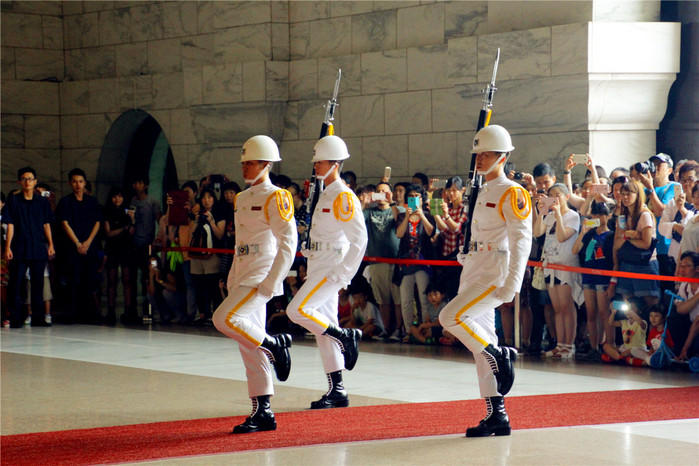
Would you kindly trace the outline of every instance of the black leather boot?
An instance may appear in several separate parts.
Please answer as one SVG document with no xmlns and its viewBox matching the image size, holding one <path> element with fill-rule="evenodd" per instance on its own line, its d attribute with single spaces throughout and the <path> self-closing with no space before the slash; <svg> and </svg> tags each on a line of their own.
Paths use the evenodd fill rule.
<svg viewBox="0 0 699 466">
<path fill-rule="evenodd" d="M 517 355 L 516 349 L 508 347 L 498 347 L 490 344 L 484 348 L 483 353 L 490 365 L 496 378 L 497 384 L 497 391 L 504 396 L 509 392 L 513 384 L 515 376 L 513 362 L 516 361 Z"/>
<path fill-rule="evenodd" d="M 509 423 L 509 418 L 505 410 L 504 403 L 504 397 L 499 396 L 495 397 L 486 397 L 487 414 L 485 418 L 475 427 L 468 428 L 465 435 L 467 437 L 472 437 L 501 436 L 510 435 L 511 431 L 511 427 Z"/>
<path fill-rule="evenodd" d="M 342 377 L 342 371 L 337 371 L 326 374 L 328 379 L 329 389 L 327 393 L 322 396 L 319 400 L 312 402 L 310 408 L 313 409 L 323 409 L 345 407 L 349 407 L 349 399 L 346 391 L 344 388 Z"/>
<path fill-rule="evenodd" d="M 291 364 L 291 360 L 289 351 L 289 347 L 291 347 L 292 341 L 291 335 L 287 334 L 277 334 L 279 335 L 266 336 L 260 347 L 265 353 L 274 367 L 278 380 L 282 381 L 286 381 L 290 373 Z"/>
<path fill-rule="evenodd" d="M 358 356 L 358 344 L 362 337 L 362 331 L 358 329 L 344 329 L 331 324 L 323 334 L 332 338 L 339 343 L 343 354 L 346 370 L 352 370 L 357 362 Z"/>
<path fill-rule="evenodd" d="M 276 430 L 276 422 L 274 414 L 270 408 L 270 401 L 271 395 L 265 395 L 252 398 L 252 413 L 243 423 L 234 427 L 232 434 L 248 433 L 266 431 Z"/>
</svg>

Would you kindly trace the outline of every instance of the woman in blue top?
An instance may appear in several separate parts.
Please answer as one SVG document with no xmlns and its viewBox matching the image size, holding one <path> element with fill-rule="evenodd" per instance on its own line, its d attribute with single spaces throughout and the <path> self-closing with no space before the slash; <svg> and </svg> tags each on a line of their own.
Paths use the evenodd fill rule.
<svg viewBox="0 0 699 466">
<path fill-rule="evenodd" d="M 583 267 L 601 270 L 613 270 L 613 256 L 614 232 L 608 228 L 608 222 L 611 217 L 611 211 L 605 203 L 594 202 L 591 207 L 591 221 L 597 226 L 583 222 L 582 229 L 573 246 L 573 252 L 580 255 L 580 261 Z M 614 341 L 614 327 L 608 325 L 609 309 L 609 302 L 613 296 L 609 290 L 610 276 L 583 274 L 582 279 L 583 290 L 587 315 L 587 328 L 590 342 L 592 349 L 588 355 L 589 359 L 598 359 L 602 356 L 599 347 L 605 341 L 600 337 L 605 336 L 608 342 Z"/>
</svg>

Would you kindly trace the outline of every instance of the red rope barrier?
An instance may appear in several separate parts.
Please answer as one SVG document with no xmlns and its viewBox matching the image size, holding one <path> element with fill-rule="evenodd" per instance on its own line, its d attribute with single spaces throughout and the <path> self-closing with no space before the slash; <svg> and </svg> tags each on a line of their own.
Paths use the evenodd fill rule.
<svg viewBox="0 0 699 466">
<path fill-rule="evenodd" d="M 541 262 L 533 261 L 528 261 L 526 265 L 530 266 L 543 267 L 549 269 L 581 273 L 594 275 L 637 279 L 695 283 L 699 283 L 699 278 L 691 278 L 671 276 L 665 276 L 628 272 L 594 269 L 582 267 L 567 266 L 560 264 L 548 264 L 544 267 Z M 459 262 L 452 260 L 425 260 L 399 259 L 365 256 L 362 261 L 368 262 L 407 265 L 450 266 L 459 266 Z M 187 251 L 230 254 L 234 254 L 235 250 L 230 249 L 212 248 L 176 247 L 162 248 L 163 251 L 178 251 L 183 252 Z M 301 257 L 301 253 L 297 253 L 297 257 Z"/>
</svg>

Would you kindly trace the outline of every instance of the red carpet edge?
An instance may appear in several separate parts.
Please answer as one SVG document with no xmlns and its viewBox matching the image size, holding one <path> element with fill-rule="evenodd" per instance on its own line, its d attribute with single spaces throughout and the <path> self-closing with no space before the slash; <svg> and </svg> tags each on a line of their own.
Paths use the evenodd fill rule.
<svg viewBox="0 0 699 466">
<path fill-rule="evenodd" d="M 97 464 L 157 459 L 309 445 L 463 433 L 468 426 L 475 425 L 485 412 L 483 400 L 370 406 L 319 411 L 276 413 L 278 427 L 276 431 L 242 435 L 228 435 L 233 426 L 243 421 L 245 416 L 190 420 L 2 436 L 0 440 L 0 459 L 3 465 L 35 465 L 39 464 L 66 465 Z M 505 399 L 513 429 L 523 429 L 699 418 L 699 387 L 672 388 L 514 397 Z"/>
</svg>

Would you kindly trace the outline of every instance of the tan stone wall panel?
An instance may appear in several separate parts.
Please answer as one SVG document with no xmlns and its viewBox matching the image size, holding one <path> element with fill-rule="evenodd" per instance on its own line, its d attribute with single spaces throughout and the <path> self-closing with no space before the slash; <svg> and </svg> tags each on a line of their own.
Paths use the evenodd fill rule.
<svg viewBox="0 0 699 466">
<path fill-rule="evenodd" d="M 25 137 L 24 148 L 50 149 L 60 149 L 60 120 L 58 116 L 34 116 L 30 115 L 25 118 Z"/>
<path fill-rule="evenodd" d="M 16 61 L 15 65 L 16 79 L 23 80 L 41 80 L 51 78 L 62 80 L 64 76 L 64 70 L 63 53 L 59 50 L 33 49 L 16 49 Z"/>
<path fill-rule="evenodd" d="M 44 15 L 42 17 L 42 26 L 43 48 L 63 50 L 64 45 L 63 38 L 63 21 L 61 17 Z"/>
<path fill-rule="evenodd" d="M 329 18 L 330 16 L 330 2 L 324 1 L 291 1 L 289 4 L 289 16 L 290 22 L 294 23 L 298 22 Z"/>
<path fill-rule="evenodd" d="M 289 25 L 282 23 L 272 23 L 272 60 L 281 61 L 288 61 L 290 58 L 290 38 Z"/>
<path fill-rule="evenodd" d="M 310 48 L 310 22 L 305 22 L 301 23 L 290 24 L 290 56 L 291 60 L 304 58 L 308 56 Z"/>
<path fill-rule="evenodd" d="M 478 37 L 462 37 L 448 40 L 447 74 L 447 78 L 450 85 L 475 83 L 478 79 Z"/>
<path fill-rule="evenodd" d="M 62 1 L 61 4 L 63 11 L 63 15 L 73 15 L 80 14 L 84 12 L 83 7 L 83 1 Z M 57 3 L 56 1 L 51 3 Z"/>
<path fill-rule="evenodd" d="M 459 37 L 466 37 L 476 35 L 483 27 L 487 23 L 488 17 L 488 1 L 456 1 L 445 4 L 445 39 L 449 39 Z"/>
<path fill-rule="evenodd" d="M 318 98 L 318 68 L 316 59 L 306 59 L 293 61 L 289 63 L 289 96 L 291 100 L 306 100 Z"/>
<path fill-rule="evenodd" d="M 362 54 L 361 59 L 362 75 L 362 94 L 372 94 L 390 92 L 399 92 L 407 90 L 407 54 L 405 49 L 387 51 Z"/>
<path fill-rule="evenodd" d="M 42 19 L 40 15 L 35 15 L 11 13 L 3 11 L 0 17 L 1 24 L 0 35 L 3 47 L 30 47 L 39 48 L 43 46 L 42 27 Z"/>
<path fill-rule="evenodd" d="M 551 75 L 551 28 L 541 28 L 532 30 L 512 32 L 482 36 L 478 40 L 478 77 L 480 82 L 487 82 L 491 80 L 493 63 L 497 48 L 501 47 L 501 54 L 498 69 L 498 80 L 517 79 L 523 79 L 535 77 L 546 77 Z"/>
<path fill-rule="evenodd" d="M 163 4 L 163 34 L 165 38 L 179 37 L 193 35 L 197 34 L 198 30 L 197 25 L 197 3 L 190 1 L 181 1 L 177 2 L 168 2 Z"/>
<path fill-rule="evenodd" d="M 134 90 L 135 92 L 135 77 L 128 76 L 117 78 L 118 88 L 118 108 L 120 112 L 135 108 Z"/>
<path fill-rule="evenodd" d="M 342 116 L 343 136 L 353 137 L 351 136 L 384 135 L 384 95 L 370 95 L 366 96 L 348 97 L 343 99 L 342 104 Z"/>
<path fill-rule="evenodd" d="M 383 174 L 385 167 L 389 165 L 392 169 L 392 177 L 397 178 L 409 176 L 413 174 L 408 172 L 408 135 L 401 135 L 397 136 L 389 136 L 363 137 L 362 172 L 364 177 L 377 182 Z"/>
<path fill-rule="evenodd" d="M 453 176 L 458 173 L 464 173 L 459 171 L 459 159 L 464 157 L 457 154 L 457 132 L 449 132 L 447 133 L 413 134 L 409 135 L 408 162 L 408 177 L 417 172 L 421 172 L 425 173 L 430 177 L 437 177 L 441 179 L 445 179 Z M 470 164 L 470 154 L 468 154 L 469 158 Z"/>
<path fill-rule="evenodd" d="M 190 109 L 176 109 L 170 111 L 170 125 L 171 131 L 168 138 L 171 145 L 182 144 L 196 144 L 197 142 L 194 132 L 193 120 Z"/>
<path fill-rule="evenodd" d="M 3 81 L 8 80 L 12 80 L 16 79 L 16 70 L 15 49 L 10 47 L 1 47 L 0 58 L 1 61 L 0 65 L 0 69 Z"/>
<path fill-rule="evenodd" d="M 456 88 L 442 89 L 437 89 L 432 91 L 432 105 L 433 125 L 434 131 L 456 131 L 475 130 L 481 98 L 480 92 L 481 86 L 477 85 L 472 90 L 469 86 L 468 92 L 463 91 L 465 86 L 460 86 Z"/>
<path fill-rule="evenodd" d="M 64 179 L 61 172 L 61 151 L 58 149 L 27 149 L 9 148 L 3 150 L 3 155 L 1 159 L 2 182 L 3 186 L 11 187 L 11 189 L 18 188 L 17 177 L 17 170 L 22 167 L 31 166 L 37 170 L 37 179 L 41 182 L 47 182 L 55 189 L 60 182 Z"/>
<path fill-rule="evenodd" d="M 352 44 L 349 39 L 352 29 L 352 21 L 350 17 L 343 17 L 333 19 L 313 21 L 309 23 L 309 36 L 308 57 L 333 56 L 350 54 L 352 51 Z"/>
<path fill-rule="evenodd" d="M 330 1 L 330 16 L 333 17 L 354 15 L 372 12 L 374 9 L 374 2 L 370 1 L 349 1 L 342 0 L 338 1 Z"/>
<path fill-rule="evenodd" d="M 452 86 L 448 79 L 448 57 L 447 46 L 443 44 L 441 45 L 427 46 L 407 49 L 407 86 L 408 90 L 413 90 L 443 88 Z"/>
<path fill-rule="evenodd" d="M 215 34 L 205 34 L 183 38 L 181 40 L 182 68 L 198 67 L 216 64 L 215 41 Z"/>
<path fill-rule="evenodd" d="M 305 100 L 298 102 L 298 129 L 299 139 L 308 139 L 310 140 L 317 139 L 320 133 L 320 129 L 324 119 L 325 109 L 323 108 L 324 102 L 319 100 Z"/>
<path fill-rule="evenodd" d="M 266 61 L 265 65 L 266 101 L 278 101 L 287 102 L 289 99 L 289 63 L 284 62 Z"/>
<path fill-rule="evenodd" d="M 68 48 L 90 47 L 99 46 L 99 18 L 98 13 L 91 13 L 64 17 L 64 25 L 65 43 Z"/>
<path fill-rule="evenodd" d="M 66 189 L 62 189 L 64 193 L 71 192 L 67 185 L 67 176 L 71 169 L 78 167 L 82 169 L 86 174 L 88 181 L 92 181 L 94 187 L 94 181 L 96 180 L 97 170 L 99 162 L 100 148 L 82 148 L 78 149 L 64 149 L 59 157 L 60 163 L 61 182 L 65 184 Z"/>
<path fill-rule="evenodd" d="M 0 119 L 0 145 L 3 149 L 8 148 L 22 148 L 24 145 L 24 117 L 21 115 L 15 115 L 3 114 Z M 5 153 L 2 157 L 6 157 Z"/>
<path fill-rule="evenodd" d="M 61 115 L 70 114 L 75 114 L 88 113 L 90 109 L 88 82 L 86 81 L 76 81 L 74 82 L 65 82 L 60 84 L 60 101 Z"/>
<path fill-rule="evenodd" d="M 298 109 L 298 102 L 292 101 L 287 105 L 284 116 L 284 122 L 283 141 L 294 141 L 299 139 Z"/>
<path fill-rule="evenodd" d="M 588 72 L 588 56 L 587 47 L 588 23 L 557 26 L 551 28 L 551 72 L 552 76 L 561 75 L 579 74 Z"/>
<path fill-rule="evenodd" d="M 84 2 L 84 8 L 83 6 L 85 12 L 97 12 L 105 10 L 114 9 L 114 2 L 112 1 L 88 0 Z"/>
<path fill-rule="evenodd" d="M 77 134 L 77 148 L 101 148 L 104 142 L 105 132 L 104 116 L 97 114 L 89 114 L 87 115 L 77 115 L 76 120 L 78 129 Z"/>
<path fill-rule="evenodd" d="M 161 73 L 152 75 L 153 93 L 152 109 L 167 109 L 184 107 L 184 81 L 182 73 L 174 72 L 176 73 Z"/>
<path fill-rule="evenodd" d="M 211 33 L 215 31 L 214 22 L 215 15 L 217 14 L 217 1 L 199 1 L 197 4 L 197 14 L 198 34 Z"/>
<path fill-rule="evenodd" d="M 440 2 L 411 8 L 402 8 L 397 11 L 397 47 L 400 48 L 429 45 L 437 45 L 445 42 L 445 18 L 444 14 L 445 4 Z"/>
<path fill-rule="evenodd" d="M 278 1 L 270 1 L 271 15 L 271 21 L 277 23 L 289 23 L 289 1 L 285 0 L 280 0 Z"/>
<path fill-rule="evenodd" d="M 147 73 L 148 69 L 148 58 L 147 43 L 141 42 L 137 43 L 125 44 L 116 46 L 116 75 L 120 77 L 124 76 L 141 75 Z"/>
<path fill-rule="evenodd" d="M 66 149 L 78 148 L 78 116 L 74 115 L 65 115 L 60 117 L 60 138 L 62 147 Z"/>
<path fill-rule="evenodd" d="M 111 78 L 117 76 L 116 67 L 116 50 L 114 46 L 87 48 L 83 49 L 84 55 L 85 79 L 106 78 Z"/>
<path fill-rule="evenodd" d="M 163 3 L 150 3 L 145 5 L 131 7 L 131 37 L 133 41 L 155 40 L 163 38 Z"/>
<path fill-rule="evenodd" d="M 237 1 L 235 2 L 216 2 L 215 6 L 217 13 L 214 17 L 214 29 L 222 29 L 238 26 L 265 23 L 271 22 L 271 14 L 270 1 Z"/>
<path fill-rule="evenodd" d="M 102 11 L 99 14 L 99 35 L 100 45 L 110 45 L 127 43 L 131 41 L 131 10 L 127 8 Z"/>
<path fill-rule="evenodd" d="M 260 24 L 258 25 L 242 26 L 218 31 L 215 36 L 215 56 L 218 63 L 234 63 L 270 59 L 272 54 L 271 33 L 271 24 Z"/>
<path fill-rule="evenodd" d="M 24 1 L 4 2 L 3 9 L 3 13 L 8 10 L 17 13 L 30 13 L 46 15 L 53 15 L 58 16 L 63 14 L 61 1 L 59 2 L 48 0 L 43 1 Z"/>
<path fill-rule="evenodd" d="M 202 71 L 203 83 L 203 104 L 229 103 L 242 102 L 242 63 L 232 64 L 209 66 L 203 67 Z"/>
<path fill-rule="evenodd" d="M 309 140 L 293 141 L 283 140 L 280 146 L 280 150 L 282 161 L 279 165 L 279 173 L 283 173 L 293 179 L 299 180 L 310 179 L 312 172 L 312 164 L 310 161 L 312 157 L 312 152 L 313 146 L 316 140 Z"/>
<path fill-rule="evenodd" d="M 141 108 L 147 110 L 152 108 L 153 98 L 153 90 L 152 77 L 149 75 L 139 76 L 134 77 L 134 108 Z"/>
<path fill-rule="evenodd" d="M 387 135 L 396 134 L 402 134 L 425 133 L 432 131 L 431 103 L 431 91 L 418 91 L 414 92 L 409 92 L 390 94 L 385 94 L 385 126 Z"/>
<path fill-rule="evenodd" d="M 261 101 L 265 100 L 266 67 L 264 61 L 260 61 L 256 62 L 248 62 L 242 64 L 243 82 L 242 87 L 243 101 Z"/>
<path fill-rule="evenodd" d="M 65 76 L 66 80 L 80 80 L 85 79 L 85 61 L 83 49 L 64 50 Z"/>
<path fill-rule="evenodd" d="M 391 50 L 397 48 L 397 12 L 393 10 L 368 13 L 352 17 L 352 53 L 359 53 L 386 50 Z"/>
<path fill-rule="evenodd" d="M 152 41 L 149 41 L 147 46 L 148 54 L 148 69 L 150 73 L 160 73 L 179 72 L 182 68 L 182 63 L 181 42 L 178 38 Z"/>
<path fill-rule="evenodd" d="M 319 91 L 319 97 L 326 99 L 330 99 L 334 88 L 338 68 L 342 70 L 342 77 L 339 92 L 339 100 L 341 101 L 343 97 L 361 94 L 361 55 L 343 55 L 345 56 L 321 58 L 318 59 Z"/>
<path fill-rule="evenodd" d="M 91 113 L 104 113 L 117 111 L 119 103 L 118 81 L 115 77 L 108 79 L 100 79 L 88 81 L 89 99 L 89 107 Z"/>
</svg>

